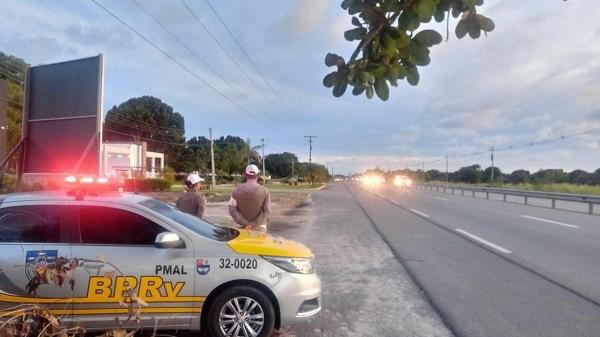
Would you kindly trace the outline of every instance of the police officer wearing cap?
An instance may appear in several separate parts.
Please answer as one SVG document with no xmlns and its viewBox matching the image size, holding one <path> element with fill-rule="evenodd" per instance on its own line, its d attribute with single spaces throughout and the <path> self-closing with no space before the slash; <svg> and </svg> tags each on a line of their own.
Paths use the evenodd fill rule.
<svg viewBox="0 0 600 337">
<path fill-rule="evenodd" d="M 188 175 L 185 182 L 186 187 L 186 191 L 179 197 L 176 203 L 176 207 L 183 212 L 191 214 L 198 217 L 202 219 L 204 215 L 205 210 L 207 201 L 205 196 L 200 192 L 199 193 L 200 184 L 203 180 L 197 173 L 193 173 Z"/>
<path fill-rule="evenodd" d="M 270 195 L 267 189 L 258 183 L 258 175 L 260 171 L 256 165 L 248 165 L 245 170 L 246 183 L 239 186 L 234 190 L 230 198 L 229 205 L 229 213 L 237 224 L 243 228 L 267 232 L 267 225 L 271 212 L 271 202 Z"/>
</svg>

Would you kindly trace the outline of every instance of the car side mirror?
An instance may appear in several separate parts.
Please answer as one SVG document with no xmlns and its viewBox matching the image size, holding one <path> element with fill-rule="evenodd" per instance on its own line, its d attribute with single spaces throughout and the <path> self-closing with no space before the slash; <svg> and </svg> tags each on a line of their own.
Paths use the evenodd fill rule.
<svg viewBox="0 0 600 337">
<path fill-rule="evenodd" d="M 176 233 L 168 232 L 165 232 L 158 234 L 155 240 L 155 248 L 163 249 L 176 248 L 185 248 L 185 243 Z"/>
</svg>

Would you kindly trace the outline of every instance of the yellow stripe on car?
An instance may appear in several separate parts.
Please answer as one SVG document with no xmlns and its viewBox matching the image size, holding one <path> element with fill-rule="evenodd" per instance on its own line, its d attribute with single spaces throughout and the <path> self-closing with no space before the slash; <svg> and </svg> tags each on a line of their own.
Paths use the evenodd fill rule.
<svg viewBox="0 0 600 337">
<path fill-rule="evenodd" d="M 278 237 L 262 232 L 247 230 L 242 229 L 236 238 L 228 242 L 229 247 L 236 252 L 240 254 L 274 256 L 300 258 L 312 257 L 313 255 L 311 251 L 304 245 L 294 241 Z"/>
</svg>

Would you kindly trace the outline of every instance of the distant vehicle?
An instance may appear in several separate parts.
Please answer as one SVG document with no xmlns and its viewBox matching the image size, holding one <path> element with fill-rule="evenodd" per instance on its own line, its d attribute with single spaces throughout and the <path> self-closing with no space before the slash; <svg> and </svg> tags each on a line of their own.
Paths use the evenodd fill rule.
<svg viewBox="0 0 600 337">
<path fill-rule="evenodd" d="M 408 188 L 411 187 L 412 183 L 412 181 L 409 177 L 402 175 L 398 175 L 394 177 L 393 184 L 398 187 L 404 188 Z"/>
<path fill-rule="evenodd" d="M 385 179 L 383 176 L 375 174 L 368 174 L 361 177 L 360 180 L 364 185 L 371 187 L 377 187 L 385 183 Z"/>
<path fill-rule="evenodd" d="M 314 269 L 313 253 L 302 244 L 264 233 L 216 226 L 178 210 L 172 206 L 147 196 L 111 191 L 99 192 L 94 186 L 109 180 L 70 177 L 66 181 L 82 186 L 67 192 L 60 191 L 23 193 L 0 196 L 0 313 L 24 305 L 41 305 L 52 314 L 81 323 L 90 329 L 112 329 L 125 321 L 132 312 L 122 304 L 137 299 L 146 305 L 140 307 L 140 325 L 151 330 L 158 321 L 160 329 L 204 331 L 211 337 L 271 336 L 275 329 L 316 315 L 321 309 L 321 282 Z M 50 276 L 58 273 L 66 275 L 64 279 Z M 132 319 L 126 326 L 138 324 Z"/>
</svg>

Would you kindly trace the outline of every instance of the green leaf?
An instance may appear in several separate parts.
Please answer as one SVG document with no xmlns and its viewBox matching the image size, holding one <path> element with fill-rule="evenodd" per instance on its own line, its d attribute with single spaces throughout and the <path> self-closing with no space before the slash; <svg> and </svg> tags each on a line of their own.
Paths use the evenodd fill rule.
<svg viewBox="0 0 600 337">
<path fill-rule="evenodd" d="M 468 24 L 466 19 L 463 19 L 458 22 L 458 23 L 455 30 L 455 33 L 458 38 L 461 39 L 466 36 L 468 28 Z"/>
<path fill-rule="evenodd" d="M 406 77 L 406 69 L 399 63 L 394 63 L 390 68 L 388 72 L 388 79 L 392 80 L 393 79 L 402 79 Z"/>
<path fill-rule="evenodd" d="M 433 30 L 424 30 L 416 34 L 416 35 L 413 39 L 426 46 L 431 47 L 440 43 L 441 43 L 443 39 L 441 35 L 437 31 Z"/>
<path fill-rule="evenodd" d="M 446 16 L 446 12 L 448 9 L 447 5 L 446 7 L 442 6 L 442 4 L 438 4 L 435 15 L 434 16 L 436 22 L 443 22 Z"/>
<path fill-rule="evenodd" d="M 355 85 L 352 91 L 352 94 L 356 96 L 361 95 L 365 90 L 363 86 Z"/>
<path fill-rule="evenodd" d="M 484 32 L 490 32 L 494 30 L 495 29 L 495 25 L 494 21 L 489 18 L 484 16 L 485 15 L 477 15 L 477 19 L 481 28 Z"/>
<path fill-rule="evenodd" d="M 328 53 L 325 58 L 325 65 L 329 67 L 334 66 L 340 66 L 345 64 L 343 63 L 345 63 L 343 58 L 336 54 L 330 53 Z"/>
<path fill-rule="evenodd" d="M 411 41 L 411 39 L 406 33 L 402 32 L 401 34 L 400 32 L 400 38 L 395 40 L 396 48 L 401 49 L 405 48 L 410 45 Z"/>
<path fill-rule="evenodd" d="M 334 86 L 337 78 L 337 72 L 333 72 L 325 76 L 323 80 L 323 85 L 326 87 L 330 88 Z"/>
<path fill-rule="evenodd" d="M 405 9 L 401 14 L 398 20 L 398 29 L 404 31 L 413 31 L 417 29 L 420 24 L 419 19 L 416 13 L 410 9 Z"/>
<path fill-rule="evenodd" d="M 468 31 L 469 35 L 472 39 L 476 39 L 480 37 L 481 33 L 481 30 L 478 22 L 476 19 L 474 20 L 470 18 L 469 17 L 468 27 Z"/>
<path fill-rule="evenodd" d="M 344 36 L 347 41 L 361 40 L 366 36 L 367 30 L 367 29 L 360 27 L 359 27 L 349 30 L 344 33 Z"/>
<path fill-rule="evenodd" d="M 359 77 L 363 82 L 365 86 L 369 86 L 373 84 L 375 81 L 375 76 L 371 73 L 367 71 L 365 71 L 360 73 Z"/>
<path fill-rule="evenodd" d="M 374 95 L 374 91 L 372 87 L 370 86 L 366 88 L 366 94 L 367 98 L 371 99 Z"/>
<path fill-rule="evenodd" d="M 429 53 L 430 53 L 429 49 L 425 46 L 418 43 L 412 43 L 409 47 L 409 51 L 411 55 L 415 61 L 416 64 L 421 65 L 425 65 L 429 63 Z"/>
<path fill-rule="evenodd" d="M 351 20 L 352 24 L 355 26 L 361 27 L 362 25 L 360 21 L 357 17 L 353 16 Z"/>
<path fill-rule="evenodd" d="M 454 18 L 458 18 L 462 12 L 462 9 L 457 6 L 457 4 L 454 4 L 456 5 L 452 7 L 452 15 Z"/>
<path fill-rule="evenodd" d="M 417 14 L 419 19 L 423 22 L 429 22 L 436 11 L 436 4 L 434 1 L 430 0 L 420 0 L 413 8 Z"/>
<path fill-rule="evenodd" d="M 418 70 L 416 66 L 414 66 L 407 69 L 407 79 L 408 83 L 414 86 L 415 86 L 418 84 L 419 80 L 419 75 Z"/>
<path fill-rule="evenodd" d="M 366 70 L 371 74 L 376 77 L 382 76 L 387 72 L 387 68 L 383 64 L 377 63 L 369 63 L 365 69 Z"/>
<path fill-rule="evenodd" d="M 399 31 L 395 28 L 390 26 L 391 27 L 387 27 L 384 29 L 384 33 L 387 33 L 393 40 L 401 38 L 401 35 Z"/>
<path fill-rule="evenodd" d="M 333 90 L 333 94 L 335 97 L 339 97 L 343 96 L 347 88 L 348 84 L 345 80 L 338 80 L 336 84 L 334 85 Z"/>
<path fill-rule="evenodd" d="M 377 95 L 381 100 L 386 101 L 388 100 L 389 96 L 389 89 L 387 85 L 386 80 L 382 77 L 378 77 L 375 83 L 375 91 Z"/>
</svg>

